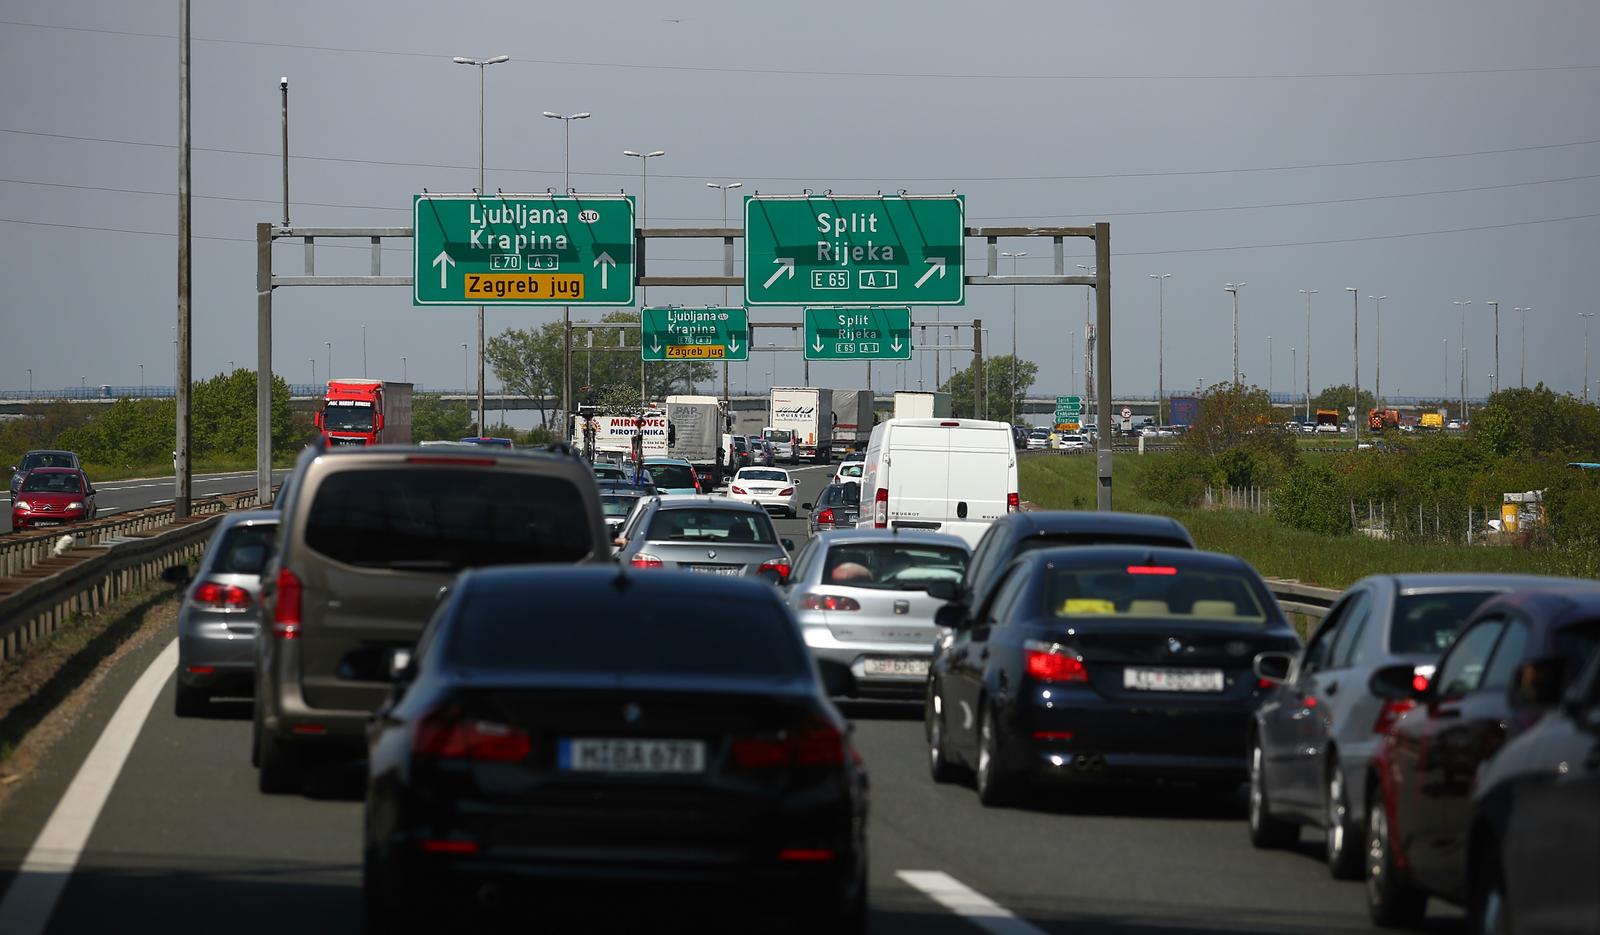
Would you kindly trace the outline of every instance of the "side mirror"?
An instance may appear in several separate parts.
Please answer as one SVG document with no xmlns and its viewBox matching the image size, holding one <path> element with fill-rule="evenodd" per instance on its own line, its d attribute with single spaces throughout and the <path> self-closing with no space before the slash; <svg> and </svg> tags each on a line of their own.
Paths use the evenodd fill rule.
<svg viewBox="0 0 1600 935">
<path fill-rule="evenodd" d="M 385 416 L 382 414 L 378 414 L 375 419 L 375 429 L 379 431 L 383 431 L 385 420 Z"/>
<path fill-rule="evenodd" d="M 784 547 L 786 551 L 793 552 L 795 548 L 795 544 L 793 540 L 788 538 L 780 539 L 780 544 Z"/>
<path fill-rule="evenodd" d="M 802 509 L 808 511 L 812 511 L 814 507 L 813 503 L 808 502 L 801 505 Z"/>
<path fill-rule="evenodd" d="M 1566 660 L 1559 657 L 1530 660 L 1518 667 L 1511 693 L 1511 701 L 1514 707 L 1542 709 L 1555 708 L 1563 698 L 1566 672 Z"/>
<path fill-rule="evenodd" d="M 161 573 L 162 580 L 179 588 L 186 586 L 192 579 L 192 575 L 187 565 L 179 565 L 168 566 Z"/>
<path fill-rule="evenodd" d="M 931 597 L 948 602 L 954 600 L 958 593 L 956 583 L 948 580 L 938 580 L 928 583 L 926 593 Z"/>
<path fill-rule="evenodd" d="M 953 630 L 958 630 L 965 627 L 965 608 L 958 604 L 948 603 L 936 609 L 934 620 L 936 625 Z"/>
<path fill-rule="evenodd" d="M 1292 654 L 1285 652 L 1261 652 L 1254 657 L 1252 669 L 1257 678 L 1263 679 L 1275 684 L 1282 684 L 1287 680 L 1295 658 Z"/>
<path fill-rule="evenodd" d="M 1370 693 L 1377 697 L 1390 701 L 1420 700 L 1431 688 L 1431 681 L 1429 677 L 1418 672 L 1416 666 L 1409 664 L 1398 664 L 1384 667 L 1374 671 L 1369 680 L 1368 688 Z"/>
<path fill-rule="evenodd" d="M 319 412 L 313 412 L 313 423 L 315 427 L 321 429 L 323 426 L 323 413 Z"/>
</svg>

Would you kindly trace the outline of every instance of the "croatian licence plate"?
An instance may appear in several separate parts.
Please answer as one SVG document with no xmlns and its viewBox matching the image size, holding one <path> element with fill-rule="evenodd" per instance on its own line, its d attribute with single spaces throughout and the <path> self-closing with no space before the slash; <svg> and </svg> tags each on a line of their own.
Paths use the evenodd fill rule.
<svg viewBox="0 0 1600 935">
<path fill-rule="evenodd" d="M 741 566 L 717 564 L 685 564 L 680 566 L 684 570 L 703 573 L 734 576 L 740 574 Z"/>
<path fill-rule="evenodd" d="M 929 670 L 929 660 L 921 658 L 867 658 L 863 664 L 864 674 L 870 676 L 881 675 L 926 677 Z"/>
<path fill-rule="evenodd" d="M 696 740 L 656 740 L 621 738 L 562 738 L 558 744 L 558 769 L 566 772 L 630 773 L 663 773 L 690 774 L 705 772 L 705 742 Z"/>
<path fill-rule="evenodd" d="M 1224 675 L 1221 670 L 1165 668 L 1158 669 L 1124 668 L 1124 688 L 1136 690 L 1180 692 L 1221 692 L 1224 688 Z"/>
</svg>

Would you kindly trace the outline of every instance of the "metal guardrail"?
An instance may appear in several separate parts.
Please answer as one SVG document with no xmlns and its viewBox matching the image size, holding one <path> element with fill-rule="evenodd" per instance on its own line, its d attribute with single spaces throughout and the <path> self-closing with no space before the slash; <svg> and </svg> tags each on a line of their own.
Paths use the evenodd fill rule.
<svg viewBox="0 0 1600 935">
<path fill-rule="evenodd" d="M 74 614 L 93 613 L 158 576 L 173 561 L 186 561 L 201 553 L 222 512 L 256 506 L 254 491 L 207 499 L 213 505 L 207 514 L 178 519 L 168 513 L 164 522 L 136 530 L 103 544 L 76 547 L 60 556 L 43 558 L 19 574 L 0 579 L 0 663 L 15 655 L 33 642 L 52 633 Z"/>
<path fill-rule="evenodd" d="M 4 585 L 4 580 L 15 576 L 50 557 L 63 536 L 74 537 L 73 548 L 97 544 L 170 524 L 175 516 L 175 507 L 168 505 L 130 511 L 92 522 L 51 527 L 49 531 L 0 535 L 0 590 Z M 196 499 L 191 502 L 191 513 L 202 515 L 246 508 L 257 504 L 256 491 L 242 491 Z"/>
<path fill-rule="evenodd" d="M 1285 612 L 1299 613 L 1316 620 L 1321 620 L 1343 592 L 1338 589 L 1326 588 L 1303 584 L 1297 581 L 1282 579 L 1266 579 L 1267 586 Z"/>
</svg>

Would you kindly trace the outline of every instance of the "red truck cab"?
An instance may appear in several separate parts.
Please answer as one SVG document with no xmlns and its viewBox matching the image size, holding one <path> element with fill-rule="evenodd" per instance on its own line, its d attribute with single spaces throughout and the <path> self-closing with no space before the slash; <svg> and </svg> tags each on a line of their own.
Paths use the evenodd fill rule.
<svg viewBox="0 0 1600 935">
<path fill-rule="evenodd" d="M 378 444 L 409 444 L 411 439 L 412 384 L 366 379 L 329 380 L 323 408 L 314 415 L 314 423 L 320 431 L 323 443 L 328 446 L 364 446 Z"/>
</svg>

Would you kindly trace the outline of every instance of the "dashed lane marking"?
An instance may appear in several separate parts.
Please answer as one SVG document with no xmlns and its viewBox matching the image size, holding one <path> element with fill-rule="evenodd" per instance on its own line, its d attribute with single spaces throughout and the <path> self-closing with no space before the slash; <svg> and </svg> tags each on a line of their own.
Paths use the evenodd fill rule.
<svg viewBox="0 0 1600 935">
<path fill-rule="evenodd" d="M 895 875 L 902 881 L 926 895 L 955 914 L 969 921 L 990 935 L 1045 935 L 1042 930 L 1019 918 L 1013 913 L 945 873 L 938 871 L 920 871 L 900 870 Z"/>
</svg>

